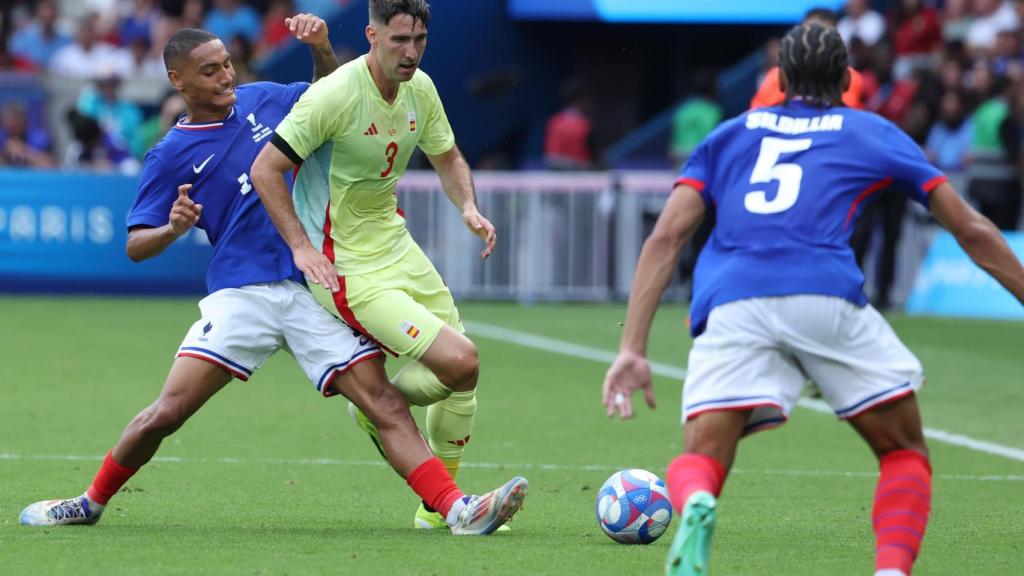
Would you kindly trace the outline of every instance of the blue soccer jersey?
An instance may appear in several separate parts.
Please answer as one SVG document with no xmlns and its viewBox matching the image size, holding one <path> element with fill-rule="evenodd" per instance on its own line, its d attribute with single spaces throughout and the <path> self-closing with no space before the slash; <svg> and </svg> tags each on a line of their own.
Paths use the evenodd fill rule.
<svg viewBox="0 0 1024 576">
<path fill-rule="evenodd" d="M 258 153 L 269 140 L 278 124 L 308 87 L 309 83 L 279 84 L 260 82 L 240 86 L 236 89 L 237 101 L 229 116 L 222 122 L 199 124 L 178 123 L 146 156 L 135 203 L 128 217 L 128 228 L 139 226 L 158 227 L 168 223 L 171 207 L 178 195 L 178 185 L 193 184 L 189 197 L 204 207 L 197 226 L 206 232 L 213 246 L 214 253 L 207 274 L 207 289 L 211 293 L 221 289 L 289 279 L 303 282 L 302 274 L 294 265 L 291 251 L 273 225 L 250 181 L 249 170 Z"/>
<path fill-rule="evenodd" d="M 836 296 L 862 306 L 868 302 L 863 291 L 864 278 L 848 243 L 856 220 L 864 206 L 886 190 L 899 190 L 927 207 L 928 193 L 947 179 L 929 163 L 917 144 L 892 123 L 872 113 L 845 108 L 817 108 L 797 101 L 785 105 L 754 110 L 722 124 L 700 144 L 683 168 L 678 182 L 698 189 L 707 205 L 716 207 L 717 223 L 695 266 L 691 327 L 694 336 L 701 334 L 713 307 L 747 298 L 807 294 Z"/>
</svg>

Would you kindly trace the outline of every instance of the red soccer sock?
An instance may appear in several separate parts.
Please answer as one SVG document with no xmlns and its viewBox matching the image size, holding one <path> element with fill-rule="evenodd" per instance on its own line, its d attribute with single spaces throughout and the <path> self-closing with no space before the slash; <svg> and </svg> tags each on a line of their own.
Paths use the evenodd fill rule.
<svg viewBox="0 0 1024 576">
<path fill-rule="evenodd" d="M 89 498 L 102 505 L 106 505 L 111 497 L 118 492 L 121 487 L 139 470 L 122 466 L 113 459 L 111 450 L 106 456 L 90 487 L 86 493 Z"/>
<path fill-rule="evenodd" d="M 447 517 L 452 505 L 465 494 L 460 490 L 440 459 L 436 457 L 432 457 L 415 469 L 407 478 L 407 483 L 418 496 L 431 508 L 439 512 L 442 516 Z"/>
<path fill-rule="evenodd" d="M 873 528 L 876 535 L 876 570 L 898 569 L 909 576 L 927 527 L 931 496 L 931 469 L 928 459 L 923 455 L 913 450 L 897 450 L 880 457 L 880 477 L 877 485 L 872 515 Z"/>
<path fill-rule="evenodd" d="M 666 478 L 670 498 L 673 508 L 677 513 L 681 512 L 688 498 L 694 493 L 700 491 L 706 491 L 717 497 L 720 493 L 725 480 L 726 472 L 722 464 L 713 458 L 702 454 L 688 453 L 676 457 L 669 465 Z"/>
</svg>

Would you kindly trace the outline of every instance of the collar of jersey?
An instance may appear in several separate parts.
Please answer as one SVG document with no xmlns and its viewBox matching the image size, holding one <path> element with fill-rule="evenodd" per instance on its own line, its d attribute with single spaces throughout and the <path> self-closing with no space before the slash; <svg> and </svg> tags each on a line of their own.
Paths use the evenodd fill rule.
<svg viewBox="0 0 1024 576">
<path fill-rule="evenodd" d="M 399 87 L 394 104 L 389 104 L 383 97 L 370 72 L 368 60 L 369 56 L 367 53 L 363 58 L 363 65 L 359 67 L 363 70 L 361 73 L 370 87 L 370 91 L 373 95 L 376 102 L 389 111 L 393 110 L 397 105 L 401 99 L 406 82 L 400 82 Z"/>
<path fill-rule="evenodd" d="M 235 109 L 233 106 L 228 116 L 228 117 L 221 121 L 209 123 L 185 123 L 180 121 L 176 123 L 175 128 L 188 131 L 194 131 L 215 129 L 223 127 L 226 121 L 235 116 Z"/>
</svg>

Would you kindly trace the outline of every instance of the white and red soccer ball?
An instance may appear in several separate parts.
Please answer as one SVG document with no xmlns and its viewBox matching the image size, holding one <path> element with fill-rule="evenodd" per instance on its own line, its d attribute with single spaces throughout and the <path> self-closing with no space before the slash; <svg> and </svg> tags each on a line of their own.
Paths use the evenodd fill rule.
<svg viewBox="0 0 1024 576">
<path fill-rule="evenodd" d="M 672 509 L 665 483 L 655 475 L 647 471 L 639 469 L 626 469 L 615 473 L 604 483 L 597 495 L 596 510 L 597 519 L 604 532 L 615 541 L 626 544 L 647 544 L 653 542 L 666 531 L 672 519 Z"/>
</svg>

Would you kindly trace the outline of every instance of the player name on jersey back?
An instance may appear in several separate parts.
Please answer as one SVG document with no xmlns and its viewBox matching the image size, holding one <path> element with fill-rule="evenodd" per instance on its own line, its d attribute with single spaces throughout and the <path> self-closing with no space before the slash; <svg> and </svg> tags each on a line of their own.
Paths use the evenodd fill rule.
<svg viewBox="0 0 1024 576">
<path fill-rule="evenodd" d="M 755 111 L 748 114 L 745 125 L 748 130 L 765 129 L 784 134 L 800 134 L 812 132 L 830 132 L 842 130 L 844 117 L 838 114 L 827 114 L 810 117 L 791 117 L 765 111 Z"/>
</svg>

